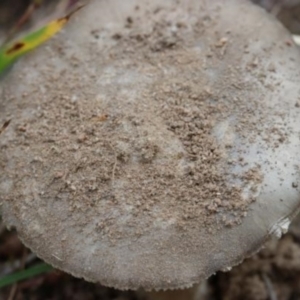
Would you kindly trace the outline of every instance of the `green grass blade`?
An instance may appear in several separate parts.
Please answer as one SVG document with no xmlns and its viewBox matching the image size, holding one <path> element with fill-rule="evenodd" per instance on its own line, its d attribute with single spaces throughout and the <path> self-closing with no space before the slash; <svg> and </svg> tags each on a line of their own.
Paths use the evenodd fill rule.
<svg viewBox="0 0 300 300">
<path fill-rule="evenodd" d="M 50 271 L 54 269 L 49 265 L 45 263 L 40 263 L 40 264 L 33 266 L 28 269 L 16 272 L 12 274 L 4 276 L 5 277 L 0 278 L 0 288 L 14 284 L 20 281 L 28 279 L 36 276 Z"/>
</svg>

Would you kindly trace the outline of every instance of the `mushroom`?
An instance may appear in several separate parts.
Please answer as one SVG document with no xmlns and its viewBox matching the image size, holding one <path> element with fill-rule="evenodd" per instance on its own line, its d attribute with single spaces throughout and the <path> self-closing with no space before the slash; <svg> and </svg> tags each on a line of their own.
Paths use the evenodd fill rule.
<svg viewBox="0 0 300 300">
<path fill-rule="evenodd" d="M 188 288 L 220 270 L 228 270 L 261 248 L 271 236 L 281 237 L 298 211 L 300 203 L 299 182 L 300 91 L 299 52 L 290 35 L 275 19 L 249 1 L 227 0 L 225 6 L 222 0 L 151 0 L 120 0 L 100 1 L 94 0 L 74 17 L 64 32 L 18 63 L 1 82 L 0 124 L 12 120 L 0 137 L 0 197 L 4 220 L 8 228 L 16 228 L 22 241 L 48 263 L 75 276 L 120 289 L 166 290 Z"/>
</svg>

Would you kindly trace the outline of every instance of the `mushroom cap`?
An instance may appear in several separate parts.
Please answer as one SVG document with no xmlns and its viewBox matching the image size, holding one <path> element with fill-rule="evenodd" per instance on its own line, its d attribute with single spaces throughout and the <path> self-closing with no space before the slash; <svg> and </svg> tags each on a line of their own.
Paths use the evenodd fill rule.
<svg viewBox="0 0 300 300">
<path fill-rule="evenodd" d="M 43 47 L 19 62 L 1 83 L 0 122 L 11 119 L 11 123 L 0 136 L 0 191 L 4 221 L 10 227 L 16 228 L 22 241 L 47 262 L 73 275 L 120 289 L 172 289 L 189 287 L 219 270 L 226 270 L 258 250 L 271 235 L 281 236 L 299 208 L 299 174 L 300 94 L 299 51 L 285 29 L 261 9 L 246 1 L 228 0 L 224 6 L 222 0 L 167 0 L 163 1 L 120 0 L 100 1 L 94 0 L 72 19 L 66 30 Z"/>
</svg>

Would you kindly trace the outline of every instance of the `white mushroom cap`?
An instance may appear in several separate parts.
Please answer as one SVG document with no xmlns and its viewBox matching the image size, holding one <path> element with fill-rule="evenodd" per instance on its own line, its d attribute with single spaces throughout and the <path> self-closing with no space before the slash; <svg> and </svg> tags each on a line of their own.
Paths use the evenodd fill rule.
<svg viewBox="0 0 300 300">
<path fill-rule="evenodd" d="M 300 92 L 299 51 L 285 29 L 263 11 L 249 2 L 236 0 L 204 0 L 159 1 L 123 0 L 98 1 L 94 0 L 75 17 L 64 33 L 19 63 L 1 83 L 0 123 L 11 118 L 10 126 L 0 136 L 0 195 L 5 223 L 16 228 L 23 242 L 47 262 L 76 276 L 121 289 L 171 289 L 188 287 L 219 270 L 229 268 L 259 249 L 270 234 L 280 236 L 300 207 L 299 183 Z"/>
</svg>

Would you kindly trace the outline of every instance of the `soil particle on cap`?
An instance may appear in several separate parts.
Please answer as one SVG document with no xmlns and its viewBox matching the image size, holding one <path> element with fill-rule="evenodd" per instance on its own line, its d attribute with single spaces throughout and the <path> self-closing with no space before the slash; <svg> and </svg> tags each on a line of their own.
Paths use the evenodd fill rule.
<svg viewBox="0 0 300 300">
<path fill-rule="evenodd" d="M 253 182 L 258 184 L 263 182 L 263 177 L 260 166 L 258 166 L 253 168 L 252 168 L 248 170 L 248 171 L 243 174 L 242 178 L 245 179 L 246 182 Z"/>
</svg>

